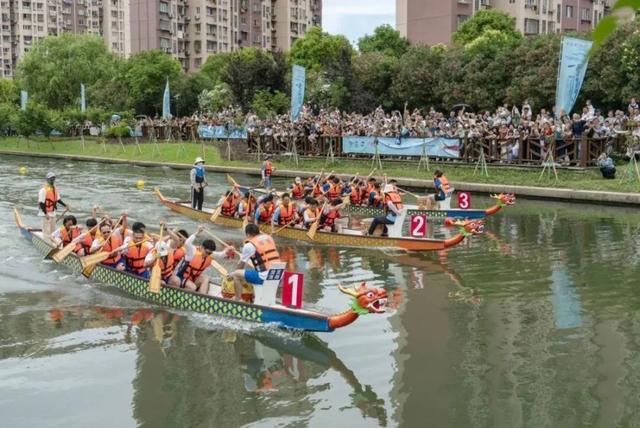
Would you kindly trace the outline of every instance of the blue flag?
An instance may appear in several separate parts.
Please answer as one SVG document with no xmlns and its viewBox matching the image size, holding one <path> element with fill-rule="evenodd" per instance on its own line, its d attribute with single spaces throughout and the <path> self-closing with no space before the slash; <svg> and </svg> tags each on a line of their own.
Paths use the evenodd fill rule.
<svg viewBox="0 0 640 428">
<path fill-rule="evenodd" d="M 561 54 L 557 84 L 556 95 L 556 116 L 560 116 L 563 111 L 568 115 L 571 111 L 579 94 L 585 75 L 588 63 L 588 54 L 593 42 L 585 40 L 568 37 L 562 37 Z"/>
<path fill-rule="evenodd" d="M 299 115 L 303 105 L 304 100 L 305 84 L 305 68 L 297 65 L 293 65 L 292 73 L 291 96 L 291 120 L 296 121 Z"/>
<path fill-rule="evenodd" d="M 21 106 L 21 110 L 26 110 L 27 106 L 28 99 L 28 95 L 27 91 L 23 90 L 21 90 L 20 96 Z"/>
<path fill-rule="evenodd" d="M 165 119 L 170 119 L 172 116 L 170 110 L 170 97 L 169 80 L 167 79 L 163 97 L 162 112 L 162 118 Z"/>
<path fill-rule="evenodd" d="M 80 98 L 80 108 L 82 113 L 84 113 L 86 110 L 86 103 L 85 92 L 85 88 L 84 84 L 81 83 L 80 87 L 81 91 Z"/>
</svg>

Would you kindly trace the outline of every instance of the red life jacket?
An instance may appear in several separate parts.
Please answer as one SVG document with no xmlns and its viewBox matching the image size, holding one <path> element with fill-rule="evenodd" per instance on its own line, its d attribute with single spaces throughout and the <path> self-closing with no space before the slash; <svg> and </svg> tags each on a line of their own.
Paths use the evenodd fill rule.
<svg viewBox="0 0 640 428">
<path fill-rule="evenodd" d="M 398 210 L 402 210 L 403 206 L 400 195 L 395 191 L 393 191 L 385 194 L 385 211 L 387 208 L 387 202 L 391 202 L 395 205 Z"/>
<path fill-rule="evenodd" d="M 312 194 L 315 198 L 316 197 L 323 194 L 322 187 L 320 183 L 318 183 L 314 186 Z"/>
<path fill-rule="evenodd" d="M 175 265 L 174 252 L 169 250 L 169 254 L 166 256 L 158 258 L 161 271 L 161 276 L 162 280 L 167 280 L 172 276 Z"/>
<path fill-rule="evenodd" d="M 130 247 L 129 247 L 124 255 L 126 263 L 127 270 L 131 272 L 138 273 L 143 273 L 146 269 L 144 262 L 146 257 L 150 250 L 148 246 L 144 243 L 134 244 L 133 241 Z"/>
<path fill-rule="evenodd" d="M 63 246 L 65 246 L 69 244 L 73 240 L 77 238 L 81 233 L 79 228 L 75 227 L 73 227 L 70 234 L 64 226 L 61 226 L 60 231 L 60 238 L 61 236 Z"/>
<path fill-rule="evenodd" d="M 237 207 L 236 200 L 235 196 L 231 195 L 225 199 L 222 205 L 221 215 L 229 217 L 233 217 L 236 211 Z"/>
<path fill-rule="evenodd" d="M 102 251 L 110 253 L 115 249 L 119 248 L 123 244 L 123 240 L 120 236 L 112 234 L 107 241 L 107 243 L 103 246 Z M 119 254 L 117 254 L 103 261 L 103 263 L 108 264 L 114 264 L 120 261 L 122 256 Z"/>
<path fill-rule="evenodd" d="M 291 192 L 293 198 L 296 199 L 302 199 L 304 196 L 304 187 L 300 184 L 294 184 L 294 185 Z"/>
<path fill-rule="evenodd" d="M 178 248 L 173 252 L 173 256 L 175 264 L 178 264 L 183 259 L 185 255 L 185 250 L 183 245 L 182 247 Z"/>
<path fill-rule="evenodd" d="M 211 256 L 204 257 L 201 251 L 197 249 L 195 256 L 191 261 L 187 263 L 186 260 L 183 260 L 183 265 L 180 272 L 181 276 L 183 280 L 189 280 L 193 282 L 199 278 L 204 271 L 210 266 L 212 261 Z"/>
<path fill-rule="evenodd" d="M 361 193 L 356 185 L 351 185 L 350 200 L 351 204 L 357 205 L 361 203 Z"/>
<path fill-rule="evenodd" d="M 342 185 L 340 184 L 335 184 L 331 183 L 329 190 L 327 191 L 327 195 L 330 201 L 338 198 L 341 196 L 342 190 Z"/>
<path fill-rule="evenodd" d="M 341 217 L 339 211 L 340 210 L 330 210 L 327 214 L 323 214 L 322 217 L 321 222 L 323 227 L 332 227 L 334 224 L 336 219 L 340 218 Z"/>
<path fill-rule="evenodd" d="M 272 170 L 273 170 L 271 162 L 269 160 L 265 160 L 264 164 L 265 170 L 264 168 L 264 173 L 265 177 L 270 177 L 272 174 Z"/>
<path fill-rule="evenodd" d="M 279 224 L 281 225 L 285 225 L 292 221 L 293 220 L 296 209 L 294 204 L 290 203 L 287 209 L 282 203 L 279 208 L 280 209 L 279 220 Z"/>
<path fill-rule="evenodd" d="M 264 223 L 268 223 L 270 220 L 273 214 L 274 210 L 274 206 L 272 203 L 269 209 L 264 204 L 260 206 L 259 211 L 259 220 Z"/>
<path fill-rule="evenodd" d="M 45 199 L 44 203 L 45 207 L 45 211 L 47 214 L 55 211 L 57 207 L 57 203 L 59 199 L 59 194 L 55 186 L 46 185 L 45 188 L 46 193 L 45 194 Z"/>
<path fill-rule="evenodd" d="M 80 242 L 82 249 L 84 249 L 84 253 L 85 255 L 89 255 L 92 244 L 96 236 L 92 236 L 90 233 L 86 235 L 85 236 Z"/>
<path fill-rule="evenodd" d="M 251 243 L 256 249 L 255 254 L 250 258 L 256 270 L 259 272 L 267 271 L 274 262 L 280 262 L 280 257 L 272 237 L 269 235 L 262 233 L 249 239 L 245 242 Z"/>
</svg>

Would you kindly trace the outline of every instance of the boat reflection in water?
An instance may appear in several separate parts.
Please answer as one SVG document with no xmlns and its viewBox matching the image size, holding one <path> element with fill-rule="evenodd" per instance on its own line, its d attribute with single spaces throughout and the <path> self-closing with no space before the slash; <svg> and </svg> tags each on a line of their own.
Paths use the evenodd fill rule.
<svg viewBox="0 0 640 428">
<path fill-rule="evenodd" d="M 141 424 L 151 426 L 166 426 L 175 423 L 184 426 L 215 426 L 216 415 L 222 416 L 229 426 L 241 425 L 271 417 L 280 418 L 287 414 L 286 405 L 294 406 L 290 416 L 313 412 L 316 404 L 310 397 L 327 389 L 322 378 L 331 370 L 336 371 L 351 389 L 349 401 L 364 417 L 374 419 L 378 425 L 387 426 L 387 416 L 384 402 L 369 385 L 363 384 L 357 377 L 324 342 L 314 335 L 293 336 L 284 332 L 261 329 L 248 332 L 223 326 L 213 330 L 202 328 L 185 317 L 160 310 L 93 307 L 52 308 L 48 312 L 49 324 L 55 328 L 50 331 L 53 337 L 63 331 L 65 335 L 77 330 L 118 326 L 122 328 L 119 341 L 134 344 L 137 351 L 133 398 L 134 417 Z"/>
</svg>

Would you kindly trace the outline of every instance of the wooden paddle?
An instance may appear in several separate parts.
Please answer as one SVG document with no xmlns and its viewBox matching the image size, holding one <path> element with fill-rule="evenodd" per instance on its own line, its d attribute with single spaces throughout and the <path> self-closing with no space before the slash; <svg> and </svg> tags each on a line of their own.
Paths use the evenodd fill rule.
<svg viewBox="0 0 640 428">
<path fill-rule="evenodd" d="M 278 234 L 281 231 L 288 227 L 296 221 L 296 219 L 295 218 L 290 221 L 290 222 L 283 226 L 277 229 L 270 234 L 274 235 Z"/>
<path fill-rule="evenodd" d="M 241 253 L 234 247 L 228 244 L 211 232 L 205 229 L 202 230 L 220 243 L 226 248 L 229 247 L 233 249 L 235 253 L 239 256 L 241 256 Z"/>
<path fill-rule="evenodd" d="M 316 233 L 319 226 L 320 220 L 324 211 L 325 207 L 326 209 L 327 202 L 325 202 L 321 210 L 313 224 L 311 226 L 308 232 L 307 231 L 307 236 L 312 240 L 316 239 L 315 238 Z"/>
<path fill-rule="evenodd" d="M 211 266 L 218 271 L 221 275 L 221 276 L 225 278 L 229 276 L 229 274 L 226 268 L 220 264 L 220 263 L 213 259 L 213 257 L 212 256 Z"/>
<path fill-rule="evenodd" d="M 88 255 L 80 258 L 80 260 L 83 270 L 100 262 L 108 258 L 109 253 L 105 253 L 101 252 L 102 248 L 104 247 L 120 224 L 124 218 L 122 215 L 116 224 L 116 225 L 104 240 L 104 241 L 98 248 L 94 254 Z M 100 258 L 104 254 L 108 255 L 100 260 Z M 95 262 L 93 261 L 98 259 L 99 261 Z"/>
<path fill-rule="evenodd" d="M 250 210 L 251 200 L 253 196 L 252 192 L 250 191 L 247 198 L 246 206 L 246 210 L 241 227 L 243 231 L 244 231 L 249 223 L 249 214 Z"/>
<path fill-rule="evenodd" d="M 103 219 L 95 226 L 89 230 L 86 231 L 81 234 L 64 247 L 52 257 L 55 262 L 59 263 L 70 254 L 73 252 L 78 242 L 88 234 L 92 234 L 105 220 Z"/>
<path fill-rule="evenodd" d="M 138 245 L 140 245 L 150 240 L 150 238 L 146 238 L 141 241 L 136 243 L 136 242 L 131 243 L 124 247 L 120 247 L 110 252 L 102 252 L 94 254 L 81 258 L 81 262 L 82 264 L 82 259 L 86 258 L 89 260 L 86 260 L 87 267 L 93 267 L 98 264 L 109 258 L 113 254 L 119 251 L 128 249 Z"/>
<path fill-rule="evenodd" d="M 241 187 L 230 174 L 227 174 L 226 177 L 227 181 L 229 185 L 236 188 Z"/>
<path fill-rule="evenodd" d="M 53 256 L 59 252 L 61 250 L 57 247 L 53 247 L 47 254 L 44 258 L 46 260 L 53 258 Z M 69 210 L 69 208 L 65 206 L 65 210 L 57 217 L 56 217 L 55 221 L 56 225 L 65 215 Z M 45 239 L 53 243 L 55 242 L 51 239 L 51 236 L 45 237 Z M 43 236 L 44 237 L 44 233 Z"/>
<path fill-rule="evenodd" d="M 401 188 L 397 186 L 395 187 L 400 191 L 410 195 L 417 199 L 417 198 L 421 198 L 421 197 L 405 189 Z"/>
<path fill-rule="evenodd" d="M 158 257 L 155 262 L 151 271 L 149 283 L 149 291 L 153 293 L 160 293 L 161 289 L 161 279 L 162 272 L 160 264 L 160 258 L 158 253 Z M 164 229 L 164 223 L 160 229 L 160 240 L 162 240 Z"/>
<path fill-rule="evenodd" d="M 222 196 L 219 201 L 218 204 L 217 208 L 215 209 L 210 217 L 210 222 L 215 222 L 221 213 L 222 209 L 222 206 L 226 200 L 226 196 Z"/>
</svg>

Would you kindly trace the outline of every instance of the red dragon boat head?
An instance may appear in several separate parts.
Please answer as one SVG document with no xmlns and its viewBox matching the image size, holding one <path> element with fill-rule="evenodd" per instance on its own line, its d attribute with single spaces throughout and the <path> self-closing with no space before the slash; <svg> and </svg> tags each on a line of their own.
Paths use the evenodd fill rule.
<svg viewBox="0 0 640 428">
<path fill-rule="evenodd" d="M 502 206 L 510 206 L 515 205 L 516 196 L 512 193 L 501 193 L 499 194 L 494 194 L 490 195 L 490 198 L 495 199 L 496 199 L 498 204 Z"/>
<path fill-rule="evenodd" d="M 459 233 L 465 236 L 480 234 L 484 232 L 484 220 L 478 219 L 472 220 L 460 220 L 453 222 L 453 225 L 457 227 L 459 231 Z"/>
<path fill-rule="evenodd" d="M 372 313 L 379 314 L 385 312 L 387 301 L 387 292 L 383 289 L 371 287 L 367 287 L 366 283 L 362 283 L 358 288 L 354 287 L 347 288 L 347 287 L 338 286 L 339 290 L 343 293 L 353 297 L 353 299 L 348 310 L 339 314 L 333 315 L 329 318 L 329 323 L 331 328 L 340 328 L 352 323 L 361 315 Z"/>
</svg>

